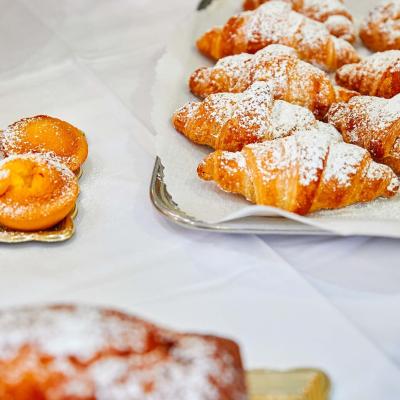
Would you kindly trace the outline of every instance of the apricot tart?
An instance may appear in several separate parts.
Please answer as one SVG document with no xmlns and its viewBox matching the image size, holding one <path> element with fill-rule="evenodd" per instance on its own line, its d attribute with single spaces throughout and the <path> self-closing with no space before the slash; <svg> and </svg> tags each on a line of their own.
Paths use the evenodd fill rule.
<svg viewBox="0 0 400 400">
<path fill-rule="evenodd" d="M 86 159 L 88 154 L 88 145 L 84 133 L 75 127 L 68 123 L 59 119 L 43 115 L 23 119 L 12 124 L 2 133 L 0 141 L 2 150 L 5 156 L 29 153 L 48 153 L 56 157 L 73 171 L 77 171 Z"/>
<path fill-rule="evenodd" d="M 48 157 L 37 154 L 28 154 L 8 157 L 0 162 L 0 225 L 14 230 L 31 231 L 42 230 L 55 225 L 67 216 L 74 208 L 79 191 L 77 179 L 74 173 L 63 164 Z"/>
<path fill-rule="evenodd" d="M 213 336 L 181 333 L 164 329 L 130 315 L 112 310 L 70 305 L 13 309 L 0 312 L 0 398 L 14 400 L 202 400 L 247 400 L 244 374 L 238 345 L 230 340 Z"/>
</svg>

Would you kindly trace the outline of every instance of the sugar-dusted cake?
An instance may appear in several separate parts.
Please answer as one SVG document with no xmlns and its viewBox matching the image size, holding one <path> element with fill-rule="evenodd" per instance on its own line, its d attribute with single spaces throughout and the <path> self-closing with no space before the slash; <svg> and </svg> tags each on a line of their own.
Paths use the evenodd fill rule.
<svg viewBox="0 0 400 400">
<path fill-rule="evenodd" d="M 31 308 L 13 309 L 0 312 L 0 398 L 18 400 L 212 400 L 246 400 L 245 379 L 238 346 L 232 341 L 212 336 L 179 333 L 161 328 L 132 316 L 113 310 L 74 306 L 45 306 Z"/>
</svg>

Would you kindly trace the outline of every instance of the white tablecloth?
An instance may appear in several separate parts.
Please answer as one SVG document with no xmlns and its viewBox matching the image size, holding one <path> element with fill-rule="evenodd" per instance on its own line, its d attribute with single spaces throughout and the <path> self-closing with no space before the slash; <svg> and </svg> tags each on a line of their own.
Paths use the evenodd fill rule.
<svg viewBox="0 0 400 400">
<path fill-rule="evenodd" d="M 368 238 L 267 237 L 228 236 L 186 231 L 167 222 L 153 210 L 148 197 L 148 188 L 155 155 L 154 138 L 150 121 L 151 97 L 150 92 L 155 64 L 171 31 L 195 8 L 196 0 L 153 1 L 149 0 L 0 0 L 0 47 L 2 54 L 0 65 L 0 127 L 5 126 L 22 117 L 41 113 L 57 116 L 75 124 L 87 133 L 90 143 L 90 157 L 83 176 L 76 236 L 68 243 L 51 245 L 33 244 L 0 247 L 0 307 L 32 303 L 71 301 L 118 307 L 178 329 L 205 331 L 233 337 L 241 343 L 246 367 L 289 368 L 299 366 L 314 366 L 326 369 L 334 381 L 334 400 L 363 399 L 399 400 L 400 396 L 400 254 L 398 241 Z"/>
</svg>

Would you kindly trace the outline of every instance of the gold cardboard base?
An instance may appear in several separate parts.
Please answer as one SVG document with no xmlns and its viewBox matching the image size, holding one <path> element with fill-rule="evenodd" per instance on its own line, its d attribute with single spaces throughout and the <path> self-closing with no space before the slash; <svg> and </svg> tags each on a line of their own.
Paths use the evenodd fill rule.
<svg viewBox="0 0 400 400">
<path fill-rule="evenodd" d="M 294 369 L 296 370 L 282 371 L 258 370 L 247 371 L 247 383 L 251 400 L 328 400 L 331 386 L 328 376 L 322 371 L 315 369 Z"/>
</svg>

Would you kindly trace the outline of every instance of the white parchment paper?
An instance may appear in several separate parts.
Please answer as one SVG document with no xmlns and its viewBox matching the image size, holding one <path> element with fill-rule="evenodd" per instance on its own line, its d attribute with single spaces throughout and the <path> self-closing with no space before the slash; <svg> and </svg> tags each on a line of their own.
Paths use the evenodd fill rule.
<svg viewBox="0 0 400 400">
<path fill-rule="evenodd" d="M 320 212 L 303 217 L 270 207 L 251 205 L 240 196 L 224 193 L 213 183 L 201 181 L 197 176 L 196 170 L 198 164 L 211 149 L 193 144 L 175 130 L 171 123 L 171 117 L 175 110 L 187 102 L 194 99 L 188 88 L 188 79 L 193 71 L 202 66 L 210 65 L 210 61 L 199 54 L 195 47 L 195 42 L 198 37 L 212 26 L 222 24 L 232 15 L 240 10 L 240 0 L 215 0 L 207 10 L 195 13 L 180 26 L 170 40 L 165 53 L 159 62 L 153 92 L 154 103 L 152 117 L 153 123 L 157 133 L 157 150 L 165 169 L 165 179 L 169 193 L 183 211 L 199 220 L 211 223 L 217 223 L 236 220 L 251 216 L 259 216 L 267 225 L 271 217 L 282 216 L 298 222 L 318 227 L 341 235 L 370 235 L 394 237 L 400 238 L 400 195 L 390 200 L 379 199 L 369 204 L 359 204 L 338 210 Z M 353 14 L 361 18 L 374 1 L 358 2 L 354 0 L 347 3 Z M 360 52 L 366 54 L 367 50 L 360 48 Z M 243 228 L 247 223 L 243 221 Z"/>
</svg>

